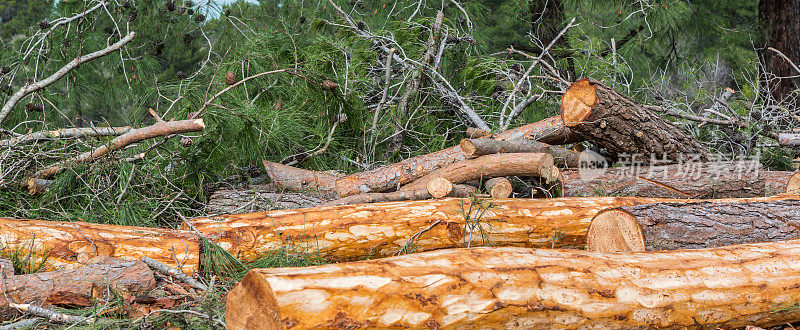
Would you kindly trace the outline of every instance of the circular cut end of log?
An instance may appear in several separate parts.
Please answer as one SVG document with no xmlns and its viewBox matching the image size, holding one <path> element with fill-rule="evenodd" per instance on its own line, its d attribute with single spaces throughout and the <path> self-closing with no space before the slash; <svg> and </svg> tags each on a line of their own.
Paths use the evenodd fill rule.
<svg viewBox="0 0 800 330">
<path fill-rule="evenodd" d="M 589 227 L 587 235 L 587 250 L 597 252 L 636 252 L 645 251 L 644 239 L 642 231 L 634 216 L 622 210 L 616 209 L 599 212 L 593 219 Z"/>
<path fill-rule="evenodd" d="M 426 188 L 429 194 L 434 198 L 441 198 L 445 197 L 450 194 L 453 189 L 453 184 L 448 180 L 444 178 L 439 177 L 431 180 L 426 184 Z"/>
<path fill-rule="evenodd" d="M 513 187 L 510 181 L 503 177 L 499 177 L 490 179 L 486 183 L 486 187 L 489 193 L 492 198 L 508 198 L 513 191 Z"/>
<path fill-rule="evenodd" d="M 571 127 L 581 123 L 584 119 L 590 115 L 592 108 L 597 101 L 597 86 L 591 83 L 588 79 L 584 78 L 572 84 L 567 90 L 562 98 L 561 107 L 561 115 L 565 126 Z"/>
<path fill-rule="evenodd" d="M 553 168 L 555 164 L 553 156 L 549 154 L 543 154 L 541 161 L 539 163 L 538 173 L 540 173 L 541 178 L 547 183 L 551 183 L 557 180 L 560 174 L 560 170 L 558 173 L 554 173 Z"/>
<path fill-rule="evenodd" d="M 793 175 L 792 175 L 788 181 L 786 191 L 787 194 L 800 195 L 800 172 L 798 172 Z"/>
<path fill-rule="evenodd" d="M 468 139 L 462 139 L 459 144 L 462 150 L 466 157 L 473 157 L 475 156 L 477 152 L 477 148 L 473 142 L 472 142 Z"/>
</svg>

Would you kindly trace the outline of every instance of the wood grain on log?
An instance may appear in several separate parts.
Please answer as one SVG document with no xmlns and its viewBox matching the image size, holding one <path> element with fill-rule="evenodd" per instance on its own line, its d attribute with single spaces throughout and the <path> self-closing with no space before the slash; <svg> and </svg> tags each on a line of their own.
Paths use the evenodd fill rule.
<svg viewBox="0 0 800 330">
<path fill-rule="evenodd" d="M 485 189 L 489 194 L 493 198 L 507 198 L 511 195 L 513 191 L 513 187 L 510 181 L 504 177 L 498 177 L 487 180 L 485 184 Z"/>
<path fill-rule="evenodd" d="M 395 189 L 399 186 L 409 183 L 439 168 L 466 159 L 460 146 L 453 146 L 439 151 L 407 159 L 400 162 L 366 171 L 349 175 L 336 180 L 336 190 L 340 197 L 362 193 L 377 192 L 383 192 Z M 577 136 L 564 127 L 560 116 L 555 116 L 544 120 L 518 127 L 514 129 L 485 136 L 482 138 L 500 140 L 509 140 L 524 139 L 535 140 L 550 144 L 565 144 L 579 141 Z"/>
<path fill-rule="evenodd" d="M 34 251 L 36 255 L 34 259 L 46 258 L 47 269 L 74 268 L 85 264 L 95 256 L 108 256 L 125 260 L 138 260 L 142 257 L 146 256 L 189 274 L 198 270 L 199 256 L 199 242 L 196 234 L 177 230 L 111 225 L 80 222 L 66 222 L 0 218 L 0 246 L 10 249 L 20 249 L 25 252 Z"/>
<path fill-rule="evenodd" d="M 75 269 L 54 271 L 23 275 L 14 275 L 0 278 L 0 309 L 4 310 L 5 315 L 8 311 L 4 309 L 11 303 L 30 303 L 40 305 L 53 305 L 65 307 L 90 306 L 97 297 L 108 293 L 108 288 L 113 289 L 116 293 L 126 296 L 142 294 L 154 288 L 155 280 L 153 273 L 144 263 L 137 261 L 129 261 L 100 256 L 93 258 L 85 265 Z"/>
<path fill-rule="evenodd" d="M 269 161 L 263 160 L 263 164 L 268 175 L 272 183 L 285 188 L 299 191 L 308 190 L 333 191 L 335 188 L 336 177 L 325 173 L 302 169 Z"/>
<path fill-rule="evenodd" d="M 472 127 L 468 127 L 465 132 L 468 138 L 479 138 L 490 134 L 490 131 L 478 128 Z"/>
<path fill-rule="evenodd" d="M 532 140 L 520 140 L 502 141 L 487 139 L 462 139 L 459 145 L 462 149 L 463 153 L 469 158 L 490 154 L 507 153 L 547 153 L 553 156 L 556 164 L 561 167 L 577 168 L 578 164 L 579 152 L 561 147 L 557 146 L 553 146 L 540 142 Z"/>
<path fill-rule="evenodd" d="M 429 181 L 426 185 L 426 191 L 434 198 L 442 198 L 448 196 L 453 190 L 453 184 L 449 180 L 442 178 L 437 178 Z"/>
<path fill-rule="evenodd" d="M 791 196 L 795 199 L 720 203 L 708 202 L 682 203 L 668 202 L 628 206 L 602 211 L 593 220 L 587 235 L 587 248 L 592 251 L 607 252 L 630 251 L 646 251 L 707 248 L 738 244 L 775 241 L 800 238 L 800 196 Z"/>
<path fill-rule="evenodd" d="M 597 253 L 575 250 L 530 249 L 514 247 L 457 249 L 435 251 L 376 260 L 298 268 L 253 269 L 228 293 L 226 319 L 229 330 L 258 327 L 280 329 L 335 328 L 528 329 L 551 328 L 593 328 L 604 329 L 660 327 L 691 328 L 735 328 L 747 325 L 771 326 L 800 320 L 800 308 L 780 308 L 800 302 L 800 272 L 796 263 L 800 256 L 800 240 L 781 242 L 730 246 L 710 249 L 636 253 Z"/>
<path fill-rule="evenodd" d="M 424 188 L 431 179 L 438 178 L 444 178 L 454 183 L 459 183 L 486 178 L 505 176 L 529 176 L 540 177 L 549 183 L 555 179 L 552 169 L 554 162 L 552 155 L 541 153 L 508 153 L 506 154 L 492 154 L 470 159 L 466 159 L 446 166 L 436 170 L 402 187 L 401 190 L 416 190 Z"/>
<path fill-rule="evenodd" d="M 786 187 L 786 193 L 789 194 L 800 195 L 800 171 L 794 173 L 787 182 Z"/>
<path fill-rule="evenodd" d="M 584 139 L 592 141 L 614 154 L 643 154 L 643 160 L 647 162 L 652 155 L 669 160 L 675 161 L 686 155 L 697 155 L 704 160 L 710 151 L 689 133 L 667 121 L 657 114 L 618 92 L 591 78 L 584 78 L 572 84 L 563 96 L 561 106 L 561 115 L 564 123 L 572 132 Z"/>
</svg>

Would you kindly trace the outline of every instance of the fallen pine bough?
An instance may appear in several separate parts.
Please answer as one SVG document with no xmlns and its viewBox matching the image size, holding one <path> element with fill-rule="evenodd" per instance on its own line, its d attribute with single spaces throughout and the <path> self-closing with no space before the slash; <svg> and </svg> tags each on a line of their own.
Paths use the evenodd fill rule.
<svg viewBox="0 0 800 330">
<path fill-rule="evenodd" d="M 800 308 L 781 308 L 800 303 L 800 269 L 796 266 L 800 255 L 800 240 L 731 246 L 707 249 L 630 253 L 601 253 L 573 250 L 528 249 L 515 247 L 451 249 L 366 261 L 297 268 L 252 269 L 227 295 L 226 321 L 228 329 L 279 328 L 294 329 L 342 327 L 355 328 L 488 328 L 493 329 L 678 327 L 738 328 L 748 325 L 771 326 L 800 320 Z"/>
</svg>

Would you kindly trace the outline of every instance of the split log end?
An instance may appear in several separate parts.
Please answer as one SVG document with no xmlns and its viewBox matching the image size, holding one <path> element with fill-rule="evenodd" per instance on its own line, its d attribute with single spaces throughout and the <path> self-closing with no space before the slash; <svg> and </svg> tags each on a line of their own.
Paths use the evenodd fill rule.
<svg viewBox="0 0 800 330">
<path fill-rule="evenodd" d="M 572 84 L 567 90 L 562 98 L 561 109 L 561 115 L 565 126 L 569 127 L 574 126 L 582 122 L 591 112 L 592 108 L 597 101 L 597 86 L 591 83 L 588 78 L 583 78 Z"/>
<path fill-rule="evenodd" d="M 445 197 L 449 195 L 453 189 L 453 184 L 448 180 L 444 178 L 438 177 L 440 178 L 435 178 L 431 180 L 426 184 L 426 188 L 429 194 L 434 198 L 441 198 Z"/>
<path fill-rule="evenodd" d="M 265 278 L 255 270 L 251 270 L 245 276 L 242 281 L 235 285 L 227 295 L 225 316 L 227 329 L 252 329 L 256 328 L 271 329 L 282 329 L 284 328 L 278 308 L 278 304 L 273 294 L 273 290 Z"/>
<path fill-rule="evenodd" d="M 593 219 L 589 227 L 586 238 L 587 250 L 591 251 L 608 253 L 611 252 L 636 252 L 645 251 L 645 243 L 642 231 L 635 217 L 632 215 L 620 209 L 610 209 L 598 213 Z"/>
<path fill-rule="evenodd" d="M 786 192 L 787 194 L 800 195 L 800 171 L 798 172 L 797 172 L 791 176 L 787 183 Z"/>
</svg>

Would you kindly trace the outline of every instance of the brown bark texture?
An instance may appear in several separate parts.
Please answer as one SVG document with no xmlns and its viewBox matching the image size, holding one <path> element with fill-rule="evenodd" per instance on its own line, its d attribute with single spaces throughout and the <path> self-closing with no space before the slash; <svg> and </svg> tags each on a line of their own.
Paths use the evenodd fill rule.
<svg viewBox="0 0 800 330">
<path fill-rule="evenodd" d="M 342 197 L 361 193 L 382 192 L 397 189 L 398 186 L 406 184 L 424 176 L 433 171 L 444 166 L 466 159 L 459 145 L 438 151 L 410 158 L 394 164 L 384 166 L 370 170 L 349 175 L 336 180 L 336 188 L 338 195 Z M 514 129 L 485 136 L 482 138 L 500 140 L 509 140 L 524 139 L 535 140 L 550 144 L 564 144 L 577 142 L 578 138 L 564 127 L 560 117 L 555 116 L 544 120 L 518 127 Z"/>
<path fill-rule="evenodd" d="M 328 193 L 318 193 L 306 191 L 301 193 L 278 188 L 274 185 L 253 185 L 246 188 L 238 189 L 223 189 L 215 191 L 211 196 L 205 208 L 206 214 L 222 214 L 249 213 L 263 211 L 304 208 L 318 206 L 326 202 L 331 200 L 332 195 Z"/>
<path fill-rule="evenodd" d="M 771 47 L 779 51 L 786 56 L 796 65 L 800 65 L 800 23 L 797 19 L 800 15 L 800 2 L 796 1 L 770 0 L 760 0 L 759 5 L 759 18 L 766 31 L 764 47 L 758 47 L 759 56 L 769 76 L 765 77 L 764 89 L 768 91 L 775 100 L 782 101 L 791 96 L 793 92 L 800 87 L 800 79 L 796 76 L 800 73 L 796 71 L 792 64 L 775 52 L 766 47 Z M 792 106 L 798 106 L 798 101 L 791 101 Z M 794 113 L 798 114 L 798 110 L 794 109 Z"/>
<path fill-rule="evenodd" d="M 703 202 L 688 203 L 674 202 L 665 202 L 627 206 L 601 212 L 594 218 L 587 235 L 588 250 L 604 252 L 631 251 L 648 251 L 709 248 L 729 245 L 762 242 L 769 242 L 800 238 L 800 196 L 793 196 L 789 199 L 764 201 L 731 202 L 727 203 Z"/>
<path fill-rule="evenodd" d="M 325 173 L 293 167 L 269 161 L 263 160 L 263 162 L 266 172 L 272 183 L 284 188 L 299 191 L 307 190 L 332 191 L 335 189 L 335 185 L 336 177 Z"/>
<path fill-rule="evenodd" d="M 325 206 L 335 206 L 359 204 L 373 203 L 390 202 L 408 201 L 425 200 L 434 198 L 428 189 L 421 189 L 417 190 L 403 191 L 381 193 L 370 193 L 354 195 L 331 201 L 323 204 Z M 457 184 L 452 186 L 451 191 L 444 197 L 466 198 L 477 192 L 477 188 L 470 186 Z"/>
<path fill-rule="evenodd" d="M 601 175 L 572 170 L 563 172 L 566 181 L 565 196 L 633 196 L 663 198 L 734 198 L 767 196 L 787 192 L 788 179 L 795 173 L 786 171 L 764 171 L 758 163 L 732 162 L 706 162 L 708 163 L 676 164 L 660 166 L 624 167 L 606 169 Z"/>
<path fill-rule="evenodd" d="M 687 132 L 664 119 L 657 114 L 618 92 L 591 78 L 584 78 L 572 84 L 562 98 L 561 113 L 564 124 L 575 134 L 586 140 L 590 140 L 614 154 L 621 155 L 626 154 L 631 155 L 642 154 L 645 161 L 654 156 L 668 160 L 676 161 L 687 155 L 698 155 L 703 159 L 707 158 L 709 150 Z"/>
<path fill-rule="evenodd" d="M 128 297 L 144 293 L 154 288 L 155 280 L 153 273 L 145 264 L 139 261 L 129 261 L 108 257 L 94 257 L 85 265 L 75 269 L 20 275 L 3 276 L 0 280 L 0 310 L 7 308 L 9 303 L 21 303 L 41 305 L 53 305 L 65 307 L 90 306 L 97 297 L 108 293 L 108 288 L 112 289 L 117 293 Z"/>
<path fill-rule="evenodd" d="M 199 256 L 199 241 L 195 234 L 178 230 L 98 224 L 82 222 L 66 222 L 0 218 L 0 246 L 10 251 L 18 250 L 25 255 L 34 250 L 34 260 L 46 259 L 45 263 L 48 269 L 74 268 L 83 265 L 96 256 L 108 256 L 125 260 L 138 260 L 142 257 L 147 256 L 190 275 L 198 270 Z"/>
<path fill-rule="evenodd" d="M 506 154 L 492 154 L 470 159 L 463 160 L 438 169 L 402 187 L 401 190 L 413 190 L 424 189 L 428 182 L 436 178 L 444 178 L 454 183 L 460 183 L 487 178 L 506 176 L 528 176 L 539 177 L 550 183 L 556 178 L 552 170 L 554 163 L 552 155 L 541 153 L 508 153 Z"/>
<path fill-rule="evenodd" d="M 520 140 L 502 141 L 487 139 L 463 139 L 459 144 L 467 158 L 471 158 L 489 154 L 508 153 L 547 153 L 553 156 L 556 164 L 560 167 L 577 168 L 578 164 L 579 152 L 561 147 L 557 146 L 553 146 L 533 140 Z"/>
<path fill-rule="evenodd" d="M 607 329 L 664 327 L 677 328 L 740 328 L 747 325 L 770 326 L 800 320 L 800 309 L 780 307 L 800 303 L 800 241 L 792 241 L 741 245 L 699 250 L 666 251 L 642 253 L 598 253 L 576 250 L 531 249 L 514 247 L 455 249 L 428 252 L 375 260 L 300 268 L 253 269 L 228 293 L 226 317 L 228 329 L 273 328 L 297 329 L 318 328 L 338 329 L 399 328 L 459 329 L 464 328 L 498 329 L 587 328 Z"/>
</svg>

